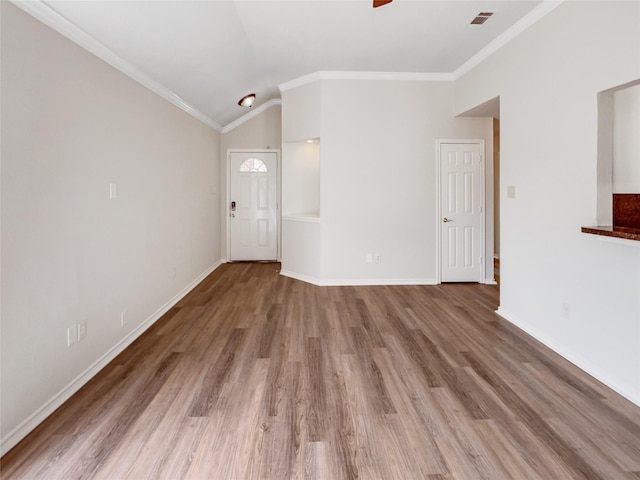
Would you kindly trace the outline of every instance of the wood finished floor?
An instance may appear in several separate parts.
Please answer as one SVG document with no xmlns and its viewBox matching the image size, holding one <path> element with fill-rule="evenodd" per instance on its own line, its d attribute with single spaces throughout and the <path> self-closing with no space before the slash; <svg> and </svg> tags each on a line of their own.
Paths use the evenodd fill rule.
<svg viewBox="0 0 640 480">
<path fill-rule="evenodd" d="M 39 427 L 2 459 L 2 479 L 206 479 L 431 479 L 640 479 L 640 410 L 494 314 L 498 287 L 485 285 L 346 287 L 317 287 L 278 275 L 278 264 L 228 264 L 220 267 Z"/>
</svg>

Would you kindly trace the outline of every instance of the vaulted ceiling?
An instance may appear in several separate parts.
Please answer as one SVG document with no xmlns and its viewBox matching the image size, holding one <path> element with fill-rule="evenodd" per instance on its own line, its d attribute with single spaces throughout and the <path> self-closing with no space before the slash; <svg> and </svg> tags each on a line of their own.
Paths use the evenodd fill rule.
<svg viewBox="0 0 640 480">
<path fill-rule="evenodd" d="M 77 41 L 92 45 L 94 52 L 131 71 L 173 94 L 180 102 L 214 125 L 226 126 L 248 112 L 236 103 L 243 95 L 253 92 L 257 94 L 256 107 L 280 96 L 278 85 L 308 74 L 321 71 L 362 72 L 404 72 L 454 75 L 480 52 L 489 48 L 516 27 L 535 15 L 543 1 L 450 0 L 446 1 L 396 0 L 385 6 L 374 9 L 370 0 L 263 1 L 69 1 L 49 0 L 17 3 L 28 12 L 36 4 L 39 15 L 55 19 L 48 22 Z M 469 24 L 480 12 L 494 12 L 482 27 Z"/>
</svg>

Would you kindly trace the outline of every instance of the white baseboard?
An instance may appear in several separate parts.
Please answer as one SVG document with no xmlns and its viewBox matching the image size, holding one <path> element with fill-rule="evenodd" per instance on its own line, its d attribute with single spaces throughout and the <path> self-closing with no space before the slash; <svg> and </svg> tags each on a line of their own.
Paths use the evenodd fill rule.
<svg viewBox="0 0 640 480">
<path fill-rule="evenodd" d="M 280 275 L 284 276 L 298 280 L 318 286 L 321 286 L 320 280 L 314 277 L 296 273 L 291 271 L 280 269 Z"/>
<path fill-rule="evenodd" d="M 483 282 L 482 283 L 490 285 L 496 285 L 498 284 L 495 278 L 485 278 Z"/>
<path fill-rule="evenodd" d="M 434 279 L 425 278 L 409 279 L 346 279 L 324 280 L 308 276 L 285 270 L 281 270 L 280 274 L 292 278 L 319 286 L 373 286 L 396 285 L 437 285 L 437 281 Z"/>
<path fill-rule="evenodd" d="M 0 440 L 0 456 L 5 454 L 34 429 L 82 387 L 111 361 L 132 343 L 179 301 L 213 271 L 221 265 L 220 260 L 207 269 L 132 331 L 109 350 L 101 357 L 25 420 Z"/>
<path fill-rule="evenodd" d="M 408 285 L 437 285 L 438 283 L 435 279 L 425 278 L 419 278 L 413 279 L 349 279 L 327 280 L 323 280 L 321 283 L 322 286 L 375 286 Z"/>
<path fill-rule="evenodd" d="M 598 380 L 636 405 L 640 406 L 640 397 L 635 393 L 619 385 L 615 384 L 608 379 L 608 375 L 589 361 L 560 345 L 512 313 L 501 307 L 495 312 L 508 321 L 536 339 L 555 352 L 585 372 Z"/>
</svg>

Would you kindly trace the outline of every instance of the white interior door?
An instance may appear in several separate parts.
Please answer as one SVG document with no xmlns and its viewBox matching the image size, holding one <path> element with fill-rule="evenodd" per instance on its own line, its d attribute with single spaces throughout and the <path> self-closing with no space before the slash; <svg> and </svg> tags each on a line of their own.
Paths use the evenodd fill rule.
<svg viewBox="0 0 640 480">
<path fill-rule="evenodd" d="M 278 231 L 277 214 L 278 206 L 277 191 L 277 169 L 278 165 L 276 152 L 231 152 L 229 159 L 229 261 L 256 260 L 276 260 Z"/>
<path fill-rule="evenodd" d="M 482 250 L 483 240 L 482 148 L 481 143 L 441 143 L 440 148 L 441 242 L 441 282 L 476 282 L 481 281 L 483 254 Z"/>
</svg>

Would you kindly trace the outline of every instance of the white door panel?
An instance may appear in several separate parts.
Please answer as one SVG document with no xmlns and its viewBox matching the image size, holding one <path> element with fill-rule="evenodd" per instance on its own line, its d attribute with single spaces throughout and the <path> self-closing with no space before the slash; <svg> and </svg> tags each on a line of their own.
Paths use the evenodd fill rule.
<svg viewBox="0 0 640 480">
<path fill-rule="evenodd" d="M 482 258 L 482 168 L 481 143 L 442 143 L 440 147 L 440 181 L 442 226 L 441 231 L 441 282 L 476 282 L 481 280 Z"/>
<path fill-rule="evenodd" d="M 277 202 L 277 152 L 266 153 L 246 152 L 234 152 L 230 155 L 229 170 L 229 257 L 230 261 L 255 260 L 277 260 Z"/>
</svg>

